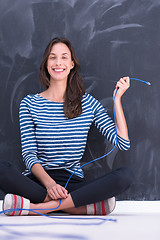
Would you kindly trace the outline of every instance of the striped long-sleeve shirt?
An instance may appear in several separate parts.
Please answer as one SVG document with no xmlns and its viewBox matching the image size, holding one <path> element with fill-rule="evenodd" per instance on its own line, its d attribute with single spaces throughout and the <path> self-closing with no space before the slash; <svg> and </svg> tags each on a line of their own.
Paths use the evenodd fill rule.
<svg viewBox="0 0 160 240">
<path fill-rule="evenodd" d="M 19 116 L 20 114 L 21 145 L 22 143 L 22 155 L 26 166 L 25 175 L 29 174 L 33 165 L 40 162 L 44 169 L 65 169 L 72 173 L 76 170 L 75 174 L 81 177 L 84 177 L 83 171 L 80 167 L 80 161 L 84 153 L 86 145 L 88 133 L 92 123 L 94 123 L 101 133 L 114 145 L 116 141 L 115 125 L 99 101 L 89 94 L 85 93 L 82 100 L 82 107 L 83 111 L 82 114 L 75 118 L 71 119 L 66 119 L 63 110 L 63 103 L 59 103 L 48 100 L 42 97 L 38 94 L 26 96 L 21 102 Z M 130 146 L 130 142 L 118 136 L 117 141 L 117 147 L 122 150 L 128 150 Z"/>
</svg>

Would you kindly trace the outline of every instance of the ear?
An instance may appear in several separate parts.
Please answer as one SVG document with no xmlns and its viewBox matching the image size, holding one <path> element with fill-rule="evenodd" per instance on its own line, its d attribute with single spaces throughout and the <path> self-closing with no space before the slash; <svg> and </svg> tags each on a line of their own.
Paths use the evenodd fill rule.
<svg viewBox="0 0 160 240">
<path fill-rule="evenodd" d="M 71 65 L 71 69 L 75 68 L 74 67 L 74 61 L 72 61 Z"/>
</svg>

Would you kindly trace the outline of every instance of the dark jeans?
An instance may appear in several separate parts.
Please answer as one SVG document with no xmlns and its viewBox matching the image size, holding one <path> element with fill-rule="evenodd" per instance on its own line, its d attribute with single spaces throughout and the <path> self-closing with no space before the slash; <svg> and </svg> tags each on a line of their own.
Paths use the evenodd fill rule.
<svg viewBox="0 0 160 240">
<path fill-rule="evenodd" d="M 92 203 L 107 199 L 111 197 L 119 195 L 123 192 L 130 186 L 134 179 L 132 171 L 126 167 L 122 167 L 105 175 L 101 177 L 91 181 L 87 181 L 75 175 L 73 175 L 67 186 L 67 189 L 71 196 L 76 207 L 83 206 Z M 10 193 L 22 196 L 28 199 L 33 203 L 38 203 L 43 202 L 45 198 L 47 193 L 46 189 L 33 175 L 25 176 L 19 171 L 11 164 L 7 162 L 0 162 L 0 189 L 6 193 Z M 65 170 L 48 170 L 47 172 L 59 185 L 65 186 L 66 183 L 71 174 Z"/>
</svg>

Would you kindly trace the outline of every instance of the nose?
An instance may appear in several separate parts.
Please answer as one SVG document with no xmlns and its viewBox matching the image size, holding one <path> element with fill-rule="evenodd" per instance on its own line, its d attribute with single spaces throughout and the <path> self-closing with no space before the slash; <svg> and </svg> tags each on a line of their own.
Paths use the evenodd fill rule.
<svg viewBox="0 0 160 240">
<path fill-rule="evenodd" d="M 56 66 L 57 66 L 61 65 L 61 60 L 62 59 L 58 58 L 56 60 Z"/>
</svg>

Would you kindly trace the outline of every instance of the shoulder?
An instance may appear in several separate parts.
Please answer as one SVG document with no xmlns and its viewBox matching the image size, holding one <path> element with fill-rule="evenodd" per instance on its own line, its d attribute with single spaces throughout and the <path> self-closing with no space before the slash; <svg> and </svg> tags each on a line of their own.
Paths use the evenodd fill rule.
<svg viewBox="0 0 160 240">
<path fill-rule="evenodd" d="M 83 96 L 82 100 L 83 102 L 87 102 L 92 103 L 93 102 L 97 102 L 99 101 L 90 94 L 86 92 Z"/>
<path fill-rule="evenodd" d="M 89 93 L 85 93 L 83 97 L 83 102 L 82 100 L 83 106 L 90 108 L 94 114 L 97 110 L 102 110 L 103 107 L 101 103 L 94 97 L 90 94 Z"/>
<path fill-rule="evenodd" d="M 37 94 L 30 94 L 28 95 L 21 100 L 19 108 L 20 112 L 24 110 L 24 111 L 27 110 L 27 111 L 35 108 L 38 104 L 40 96 Z"/>
<path fill-rule="evenodd" d="M 82 102 L 87 103 L 92 107 L 92 106 L 96 106 L 101 105 L 99 101 L 94 97 L 90 94 L 86 92 L 83 96 Z"/>
<path fill-rule="evenodd" d="M 37 101 L 39 97 L 38 94 L 30 94 L 28 95 L 22 99 L 20 105 L 23 105 L 24 104 L 28 106 L 32 105 L 33 103 Z"/>
</svg>

